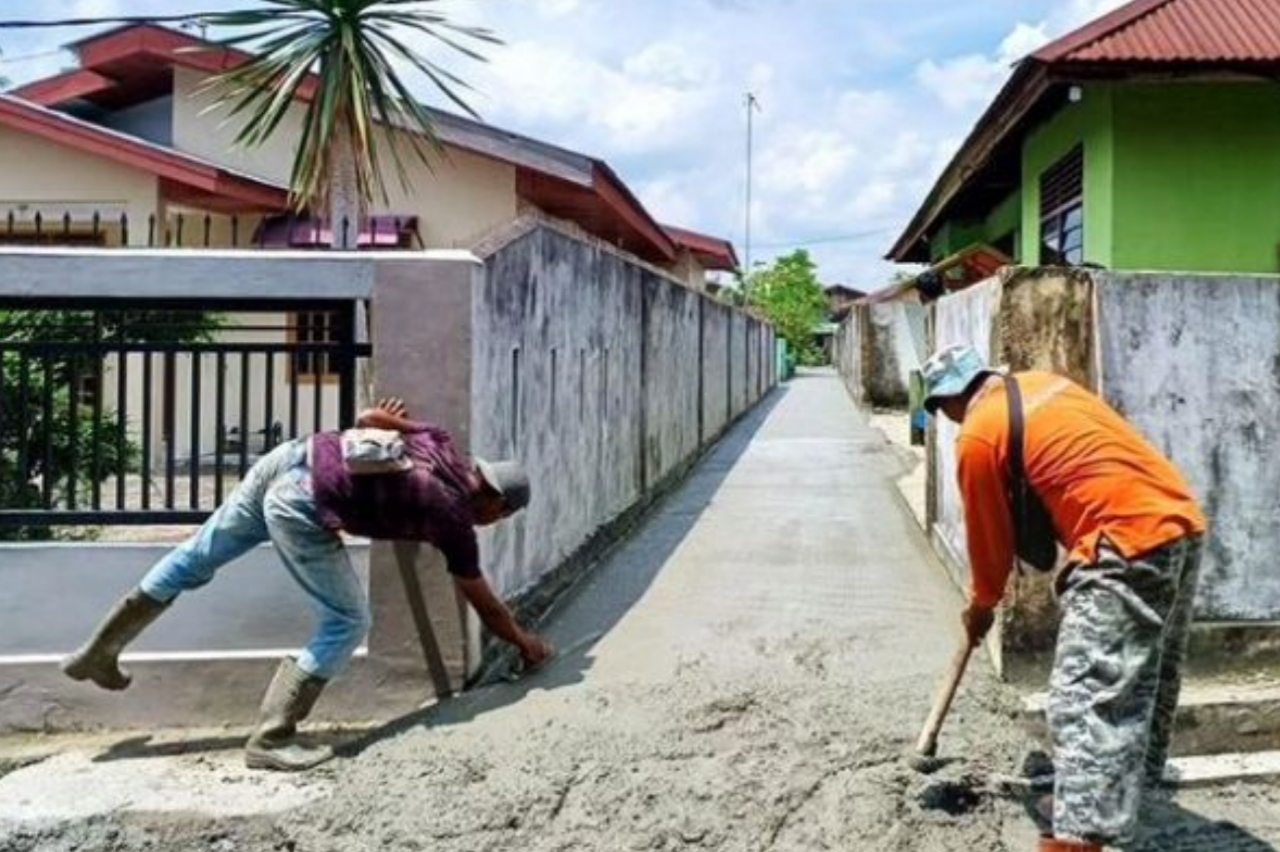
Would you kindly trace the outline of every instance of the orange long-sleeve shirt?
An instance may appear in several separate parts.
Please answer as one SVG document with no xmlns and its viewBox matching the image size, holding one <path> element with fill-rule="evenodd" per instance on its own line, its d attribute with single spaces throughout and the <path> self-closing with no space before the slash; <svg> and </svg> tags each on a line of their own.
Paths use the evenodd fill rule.
<svg viewBox="0 0 1280 852">
<path fill-rule="evenodd" d="M 1051 516 L 1060 541 L 1068 548 L 1071 564 L 1093 563 L 1102 536 L 1125 557 L 1137 556 L 1184 536 L 1205 531 L 1205 519 L 1180 472 L 1107 404 L 1066 378 L 1043 372 L 1016 373 L 1024 405 L 1024 464 L 1029 480 Z M 971 600 L 980 606 L 993 607 L 1002 598 L 1015 558 L 1011 511 L 1007 488 L 1009 435 L 1007 394 L 1001 384 L 973 401 L 957 440 L 958 479 L 964 504 L 971 575 Z"/>
</svg>

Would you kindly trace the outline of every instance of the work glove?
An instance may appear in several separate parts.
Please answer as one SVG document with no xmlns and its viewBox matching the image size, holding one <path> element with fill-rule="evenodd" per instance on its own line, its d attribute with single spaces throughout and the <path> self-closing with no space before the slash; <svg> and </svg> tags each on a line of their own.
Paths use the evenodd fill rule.
<svg viewBox="0 0 1280 852">
<path fill-rule="evenodd" d="M 981 644 L 994 623 L 995 611 L 991 608 L 970 604 L 964 611 L 962 615 L 962 623 L 971 646 L 976 647 Z"/>
</svg>

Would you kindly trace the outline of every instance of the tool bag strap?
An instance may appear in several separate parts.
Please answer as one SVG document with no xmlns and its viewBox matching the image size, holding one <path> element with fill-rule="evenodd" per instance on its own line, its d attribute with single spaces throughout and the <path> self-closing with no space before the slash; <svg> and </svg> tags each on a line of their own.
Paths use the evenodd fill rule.
<svg viewBox="0 0 1280 852">
<path fill-rule="evenodd" d="M 1057 538 L 1050 516 L 1027 478 L 1024 462 L 1025 415 L 1019 386 L 1015 377 L 1006 375 L 1004 379 L 1007 397 L 1009 417 L 1009 491 L 1016 551 L 1019 558 L 1034 569 L 1047 572 L 1054 569 L 1057 559 Z"/>
</svg>

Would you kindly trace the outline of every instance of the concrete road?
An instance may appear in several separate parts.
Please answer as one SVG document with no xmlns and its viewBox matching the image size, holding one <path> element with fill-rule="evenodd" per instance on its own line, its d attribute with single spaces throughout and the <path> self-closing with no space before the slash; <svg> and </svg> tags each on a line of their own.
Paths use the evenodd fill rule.
<svg viewBox="0 0 1280 852">
<path fill-rule="evenodd" d="M 606 635 L 591 651 L 590 681 L 666 679 L 693 659 L 715 667 L 721 673 L 754 665 L 753 645 L 806 635 L 840 634 L 860 649 L 850 660 L 858 677 L 928 675 L 942 669 L 953 648 L 948 625 L 958 622 L 959 593 L 948 584 L 917 523 L 906 513 L 892 484 L 907 464 L 852 404 L 834 373 L 802 373 L 738 425 L 642 530 L 611 558 L 553 621 L 549 636 L 564 647 L 602 630 Z"/>
</svg>

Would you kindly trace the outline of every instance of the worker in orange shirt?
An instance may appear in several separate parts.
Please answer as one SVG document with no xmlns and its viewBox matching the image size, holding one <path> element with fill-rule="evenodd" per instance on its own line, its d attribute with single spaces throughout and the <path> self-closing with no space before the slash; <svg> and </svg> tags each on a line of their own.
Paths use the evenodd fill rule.
<svg viewBox="0 0 1280 852">
<path fill-rule="evenodd" d="M 1188 485 L 1177 469 L 1107 404 L 1068 379 L 1046 372 L 1027 372 L 1006 376 L 989 369 L 974 348 L 960 345 L 937 353 L 923 367 L 929 413 L 940 411 L 961 426 L 956 448 L 959 485 L 965 512 L 972 589 L 962 620 L 970 642 L 977 646 L 989 631 L 1017 554 L 1024 552 L 1028 499 L 1038 499 L 1057 539 L 1069 553 L 1055 580 L 1061 619 L 1047 711 L 1054 745 L 1053 835 L 1040 840 L 1040 851 L 1093 850 L 1131 838 L 1144 785 L 1159 784 L 1167 757 L 1206 524 Z M 1011 434 L 1022 435 L 1020 475 Z M 1031 492 L 1014 490 L 1020 477 Z"/>
</svg>

